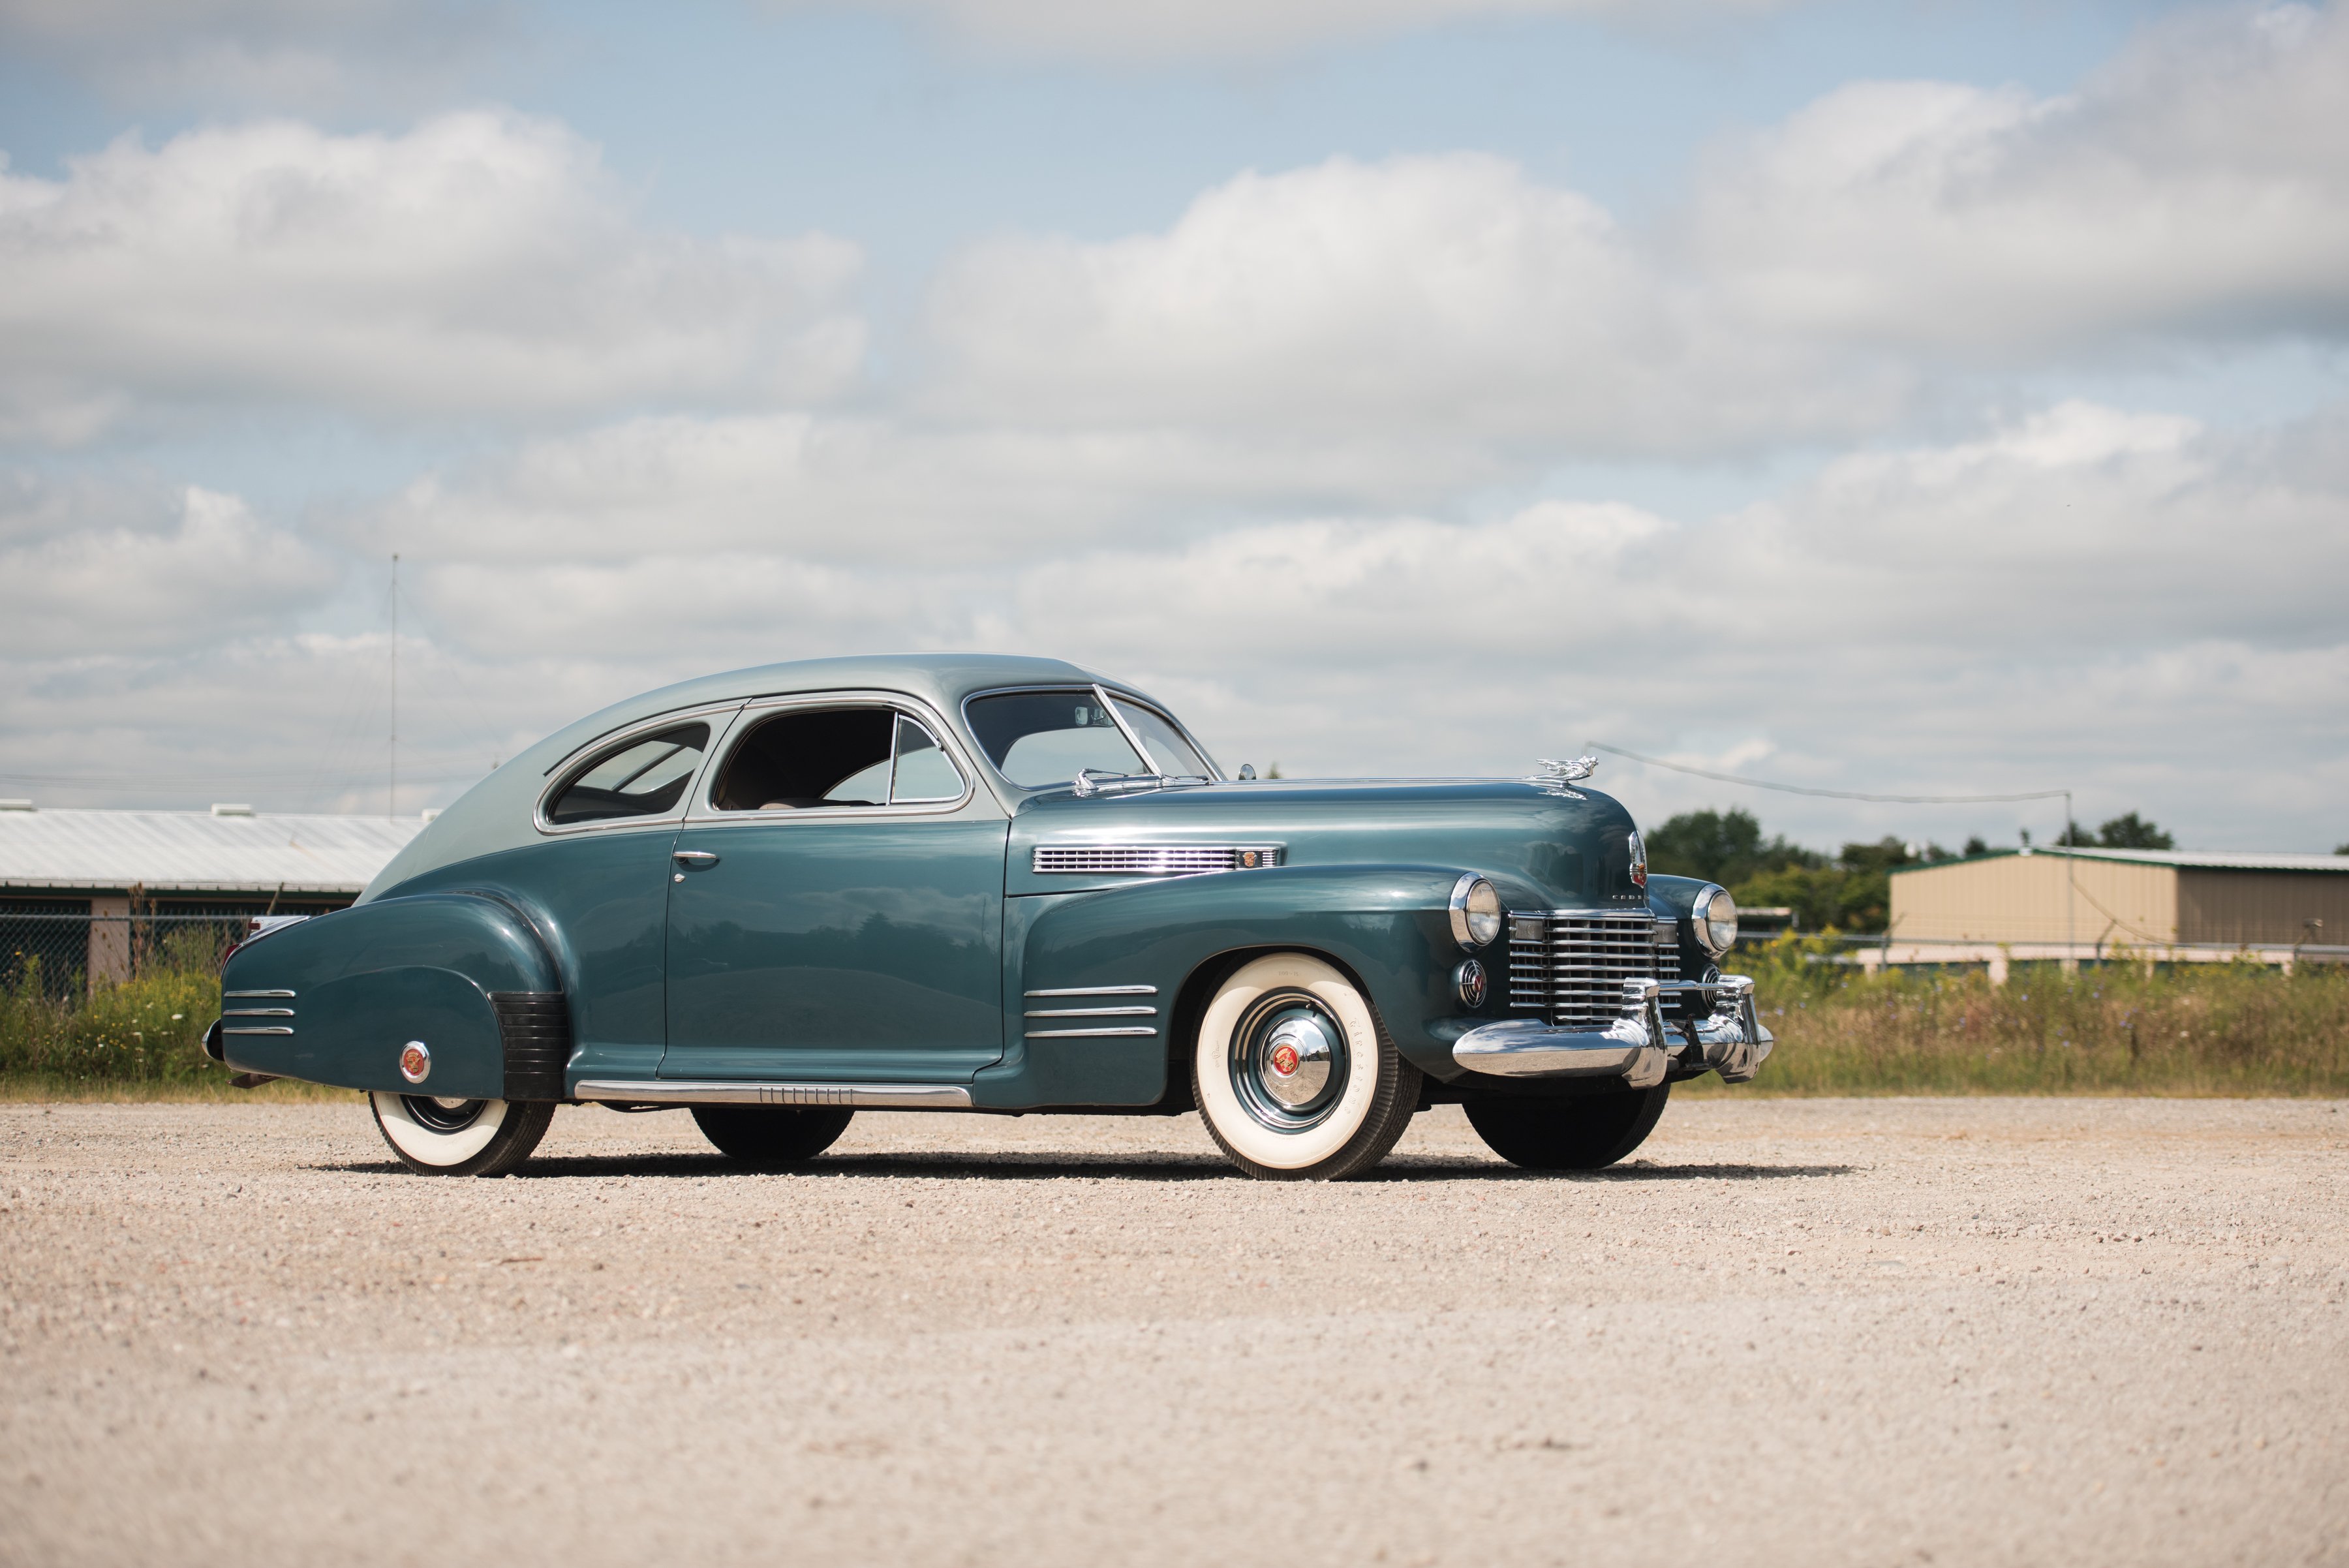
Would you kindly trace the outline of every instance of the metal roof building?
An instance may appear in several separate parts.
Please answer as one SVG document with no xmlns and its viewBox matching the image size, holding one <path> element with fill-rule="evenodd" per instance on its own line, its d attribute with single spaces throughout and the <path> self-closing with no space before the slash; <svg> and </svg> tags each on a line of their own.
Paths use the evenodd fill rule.
<svg viewBox="0 0 2349 1568">
<path fill-rule="evenodd" d="M 2116 947 L 2182 958 L 2220 957 L 2248 950 L 2282 961 L 2299 952 L 2349 944 L 2349 856 L 2130 850 L 2081 846 L 2022 849 L 1893 871 L 1888 948 L 1920 950 L 1889 961 L 1935 961 L 1929 950 L 1944 944 L 1977 950 L 2030 948 L 2013 956 L 2077 958 L 2106 954 Z"/>
<path fill-rule="evenodd" d="M 12 804 L 0 809 L 0 887 L 12 900 L 29 893 L 74 896 L 242 895 L 347 903 L 422 828 L 422 820 L 305 814 L 260 814 L 243 807 L 215 807 L 210 812 L 28 808 Z"/>
<path fill-rule="evenodd" d="M 258 914 L 314 915 L 347 906 L 424 825 L 423 819 L 257 813 L 243 805 L 221 805 L 205 812 L 35 808 L 23 801 L 0 801 L 0 982 L 15 984 L 36 969 L 50 991 L 128 979 L 158 955 L 190 962 L 200 947 L 216 960 Z"/>
</svg>

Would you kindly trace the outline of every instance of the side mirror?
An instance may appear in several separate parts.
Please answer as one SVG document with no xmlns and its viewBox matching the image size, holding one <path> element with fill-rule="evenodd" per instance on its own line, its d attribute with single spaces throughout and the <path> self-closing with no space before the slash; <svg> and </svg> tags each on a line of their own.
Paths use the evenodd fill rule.
<svg viewBox="0 0 2349 1568">
<path fill-rule="evenodd" d="M 1254 781 L 1257 776 L 1252 763 L 1243 763 L 1238 770 L 1237 778 L 1242 781 Z"/>
</svg>

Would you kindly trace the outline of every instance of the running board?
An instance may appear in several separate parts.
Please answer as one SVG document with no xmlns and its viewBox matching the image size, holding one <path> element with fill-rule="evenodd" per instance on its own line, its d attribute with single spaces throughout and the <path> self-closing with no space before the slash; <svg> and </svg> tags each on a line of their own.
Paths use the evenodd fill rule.
<svg viewBox="0 0 2349 1568">
<path fill-rule="evenodd" d="M 968 1089 L 961 1085 L 891 1085 L 713 1081 L 583 1081 L 574 1087 L 572 1097 L 579 1100 L 664 1105 L 753 1105 L 802 1106 L 842 1106 L 877 1108 L 927 1109 L 968 1109 L 972 1103 Z"/>
</svg>

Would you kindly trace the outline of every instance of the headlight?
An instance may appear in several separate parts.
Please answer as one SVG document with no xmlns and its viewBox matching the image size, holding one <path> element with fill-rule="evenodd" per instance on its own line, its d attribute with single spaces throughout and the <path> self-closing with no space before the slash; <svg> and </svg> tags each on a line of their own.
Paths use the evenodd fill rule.
<svg viewBox="0 0 2349 1568">
<path fill-rule="evenodd" d="M 1692 921 L 1696 940 L 1716 961 L 1724 956 L 1735 941 L 1738 930 L 1738 914 L 1733 897 L 1724 889 L 1715 886 L 1701 890 L 1693 905 Z"/>
<path fill-rule="evenodd" d="M 1461 947 L 1472 949 L 1487 945 L 1499 934 L 1503 922 L 1503 909 L 1497 891 L 1486 879 L 1474 874 L 1464 874 L 1456 881 L 1449 901 L 1452 931 Z"/>
</svg>

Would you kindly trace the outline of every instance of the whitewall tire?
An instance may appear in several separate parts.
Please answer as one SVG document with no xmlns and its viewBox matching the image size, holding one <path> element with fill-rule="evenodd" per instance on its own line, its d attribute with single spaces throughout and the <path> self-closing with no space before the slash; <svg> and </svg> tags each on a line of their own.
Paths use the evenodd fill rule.
<svg viewBox="0 0 2349 1568">
<path fill-rule="evenodd" d="M 459 1176 L 494 1176 L 506 1174 L 528 1158 L 549 1128 L 554 1106 L 552 1102 L 471 1101 L 378 1092 L 369 1095 L 376 1123 L 394 1153 L 408 1168 L 419 1173 Z"/>
<path fill-rule="evenodd" d="M 1382 1160 L 1407 1127 L 1421 1091 L 1421 1075 L 1391 1044 L 1364 996 L 1342 972 L 1319 958 L 1282 952 L 1250 961 L 1224 980 L 1206 1010 L 1195 1045 L 1192 1075 L 1195 1098 L 1212 1137 L 1237 1166 L 1251 1176 L 1272 1179 L 1336 1179 L 1361 1174 Z"/>
</svg>

